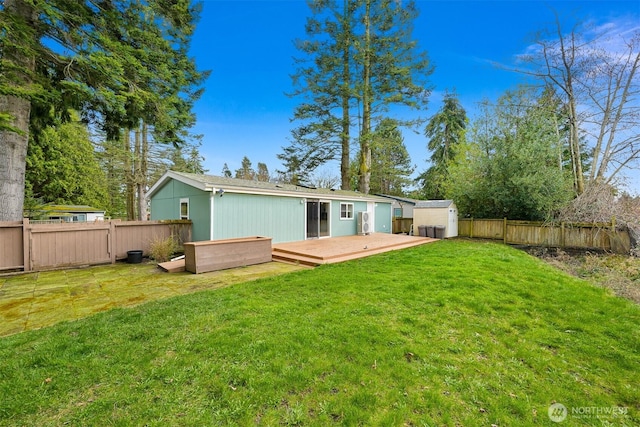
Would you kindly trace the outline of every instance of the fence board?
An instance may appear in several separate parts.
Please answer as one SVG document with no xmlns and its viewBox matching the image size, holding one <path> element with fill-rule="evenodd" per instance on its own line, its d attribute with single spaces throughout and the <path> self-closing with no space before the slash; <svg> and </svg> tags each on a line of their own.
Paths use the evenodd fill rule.
<svg viewBox="0 0 640 427">
<path fill-rule="evenodd" d="M 173 235 L 182 243 L 191 239 L 191 221 L 139 221 L 135 222 L 103 221 L 81 223 L 32 224 L 26 219 L 22 222 L 0 222 L 0 271 L 13 270 L 36 271 L 71 266 L 103 264 L 126 258 L 129 250 L 142 249 L 146 256 L 154 239 L 163 239 Z"/>
<path fill-rule="evenodd" d="M 519 244 L 535 246 L 561 246 L 561 231 L 559 227 L 549 226 L 541 224 L 509 223 L 507 220 L 506 235 L 506 243 L 515 244 Z"/>
<path fill-rule="evenodd" d="M 392 225 L 392 234 L 404 233 L 408 234 L 411 230 L 411 227 L 413 223 L 413 218 L 393 218 Z"/>
<path fill-rule="evenodd" d="M 95 223 L 45 224 L 32 225 L 29 229 L 30 234 L 31 258 L 31 268 L 36 270 L 69 266 L 102 264 L 111 262 L 106 243 L 108 238 L 110 224 L 102 222 Z"/>
<path fill-rule="evenodd" d="M 458 227 L 458 236 L 502 240 L 506 243 L 534 246 L 544 246 L 566 248 L 600 249 L 620 253 L 629 253 L 630 247 L 630 239 L 626 230 L 614 230 L 616 223 L 604 224 L 586 224 L 582 223 L 576 224 L 552 224 L 537 222 L 518 221 L 502 219 L 478 219 L 464 218 L 459 220 Z"/>
<path fill-rule="evenodd" d="M 0 269 L 20 269 L 24 267 L 24 247 L 22 227 L 22 222 L 0 222 Z"/>
<path fill-rule="evenodd" d="M 484 219 L 480 220 L 472 219 L 460 219 L 458 222 L 458 235 L 464 235 L 476 238 L 499 239 L 504 239 L 503 228 L 503 220 L 493 219 Z M 460 234 L 465 230 L 467 234 Z"/>
</svg>

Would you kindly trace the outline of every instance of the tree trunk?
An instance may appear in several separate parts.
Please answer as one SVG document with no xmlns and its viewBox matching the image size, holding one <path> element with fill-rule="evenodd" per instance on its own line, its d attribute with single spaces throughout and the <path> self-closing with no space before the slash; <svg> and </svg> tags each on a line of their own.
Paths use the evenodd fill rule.
<svg viewBox="0 0 640 427">
<path fill-rule="evenodd" d="M 556 27 L 560 45 L 560 52 L 564 69 L 564 73 L 563 77 L 565 86 L 563 89 L 567 96 L 567 100 L 569 109 L 568 114 L 569 123 L 570 127 L 569 132 L 569 141 L 572 166 L 574 177 L 574 188 L 578 196 L 584 192 L 584 179 L 579 139 L 578 116 L 576 102 L 576 96 L 573 83 L 574 65 L 576 53 L 575 34 L 571 33 L 571 43 L 568 49 L 565 45 L 565 37 L 562 33 L 560 23 L 556 13 Z"/>
<path fill-rule="evenodd" d="M 341 94 L 342 98 L 342 112 L 341 153 L 341 190 L 351 190 L 350 173 L 349 162 L 350 164 L 350 108 L 351 88 L 350 65 L 351 25 L 351 18 L 349 10 L 349 0 L 344 0 L 344 4 L 343 57 L 343 66 L 342 79 L 343 89 Z"/>
<path fill-rule="evenodd" d="M 580 148 L 579 139 L 577 112 L 574 99 L 572 92 L 569 98 L 569 104 L 570 112 L 569 116 L 570 126 L 570 132 L 569 139 L 572 165 L 573 165 L 575 191 L 579 195 L 584 193 L 584 178 Z"/>
<path fill-rule="evenodd" d="M 0 112 L 10 114 L 9 129 L 0 129 L 0 221 L 20 221 L 23 216 L 26 158 L 29 135 L 29 125 L 31 109 L 31 104 L 30 100 L 6 94 L 0 96 Z M 19 40 L 20 35 L 9 32 L 1 54 L 7 62 L 11 63 L 15 66 L 14 79 L 7 80 L 7 86 L 18 91 L 28 89 L 31 83 L 30 75 L 35 71 L 35 57 L 24 52 L 33 52 L 27 48 L 20 52 L 16 45 L 32 42 L 32 40 Z M 34 11 L 33 7 L 20 0 L 4 0 L 5 13 L 13 15 L 20 24 L 34 29 L 37 17 Z"/>
<path fill-rule="evenodd" d="M 138 205 L 139 219 L 145 222 L 148 218 L 148 214 L 146 193 L 148 170 L 148 131 L 146 123 L 143 122 L 141 132 L 141 145 L 138 190 Z"/>
<path fill-rule="evenodd" d="M 124 157 L 124 173 L 126 190 L 125 193 L 125 197 L 127 220 L 135 220 L 135 213 L 136 209 L 135 204 L 135 195 L 134 180 L 132 160 L 133 155 L 132 153 L 130 141 L 130 130 L 126 129 L 123 131 Z"/>
<path fill-rule="evenodd" d="M 367 195 L 370 190 L 371 144 L 370 146 L 371 134 L 371 105 L 370 86 L 371 64 L 370 51 L 371 47 L 370 24 L 370 0 L 366 0 L 366 9 L 364 18 L 365 32 L 363 74 L 363 111 L 362 126 L 360 138 L 359 186 L 359 191 Z"/>
</svg>

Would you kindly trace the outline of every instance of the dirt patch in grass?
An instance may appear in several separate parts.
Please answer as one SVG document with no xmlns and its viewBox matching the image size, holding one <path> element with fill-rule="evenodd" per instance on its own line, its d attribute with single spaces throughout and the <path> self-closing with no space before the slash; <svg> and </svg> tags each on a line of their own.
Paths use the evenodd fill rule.
<svg viewBox="0 0 640 427">
<path fill-rule="evenodd" d="M 640 258 L 636 257 L 591 251 L 567 251 L 555 248 L 523 248 L 526 252 L 543 260 L 551 265 L 572 275 L 586 280 L 598 286 L 610 289 L 616 295 L 640 304 Z"/>
</svg>

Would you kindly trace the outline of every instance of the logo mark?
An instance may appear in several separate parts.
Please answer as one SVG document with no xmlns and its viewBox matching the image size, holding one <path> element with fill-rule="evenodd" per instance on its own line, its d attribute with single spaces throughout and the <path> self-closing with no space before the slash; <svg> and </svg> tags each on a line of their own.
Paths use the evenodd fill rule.
<svg viewBox="0 0 640 427">
<path fill-rule="evenodd" d="M 567 408 L 563 404 L 559 403 L 554 403 L 549 406 L 548 411 L 548 415 L 551 421 L 554 422 L 559 423 L 565 420 L 567 416 L 568 412 Z"/>
</svg>

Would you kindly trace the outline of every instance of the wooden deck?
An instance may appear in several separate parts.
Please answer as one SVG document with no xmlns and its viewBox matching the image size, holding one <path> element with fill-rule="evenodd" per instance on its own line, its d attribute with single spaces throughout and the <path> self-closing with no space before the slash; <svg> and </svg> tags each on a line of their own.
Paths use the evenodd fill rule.
<svg viewBox="0 0 640 427">
<path fill-rule="evenodd" d="M 286 262 L 310 266 L 333 263 L 356 259 L 379 253 L 411 247 L 437 241 L 437 239 L 414 236 L 390 234 L 386 233 L 374 233 L 369 235 L 361 235 L 309 240 L 286 243 L 274 244 L 272 248 L 272 257 L 274 261 Z"/>
</svg>

